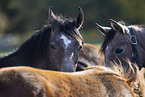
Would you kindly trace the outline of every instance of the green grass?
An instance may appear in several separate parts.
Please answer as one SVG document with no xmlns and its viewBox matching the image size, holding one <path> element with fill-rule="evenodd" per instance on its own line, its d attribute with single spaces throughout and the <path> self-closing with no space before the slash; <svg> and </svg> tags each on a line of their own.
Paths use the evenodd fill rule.
<svg viewBox="0 0 145 97">
<path fill-rule="evenodd" d="M 0 52 L 0 56 L 4 56 L 9 54 L 11 52 Z"/>
</svg>

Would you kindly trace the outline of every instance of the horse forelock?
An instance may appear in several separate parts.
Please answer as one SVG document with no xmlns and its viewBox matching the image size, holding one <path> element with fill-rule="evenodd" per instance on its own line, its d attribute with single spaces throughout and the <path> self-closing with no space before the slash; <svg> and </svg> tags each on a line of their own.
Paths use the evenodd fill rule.
<svg viewBox="0 0 145 97">
<path fill-rule="evenodd" d="M 112 29 L 108 31 L 105 35 L 104 41 L 103 42 L 101 46 L 101 49 L 100 49 L 102 53 L 105 53 L 105 50 L 107 46 L 114 37 L 117 31 L 112 28 Z"/>
<path fill-rule="evenodd" d="M 145 30 L 145 25 L 129 25 L 131 26 L 127 26 L 133 28 L 136 32 L 140 31 L 138 32 L 144 32 Z"/>
<path fill-rule="evenodd" d="M 73 19 L 71 18 L 67 19 L 69 18 L 65 18 L 61 15 L 62 16 L 56 16 L 56 21 L 54 21 L 58 24 L 59 24 L 60 29 L 63 30 L 61 31 L 67 34 L 71 37 L 81 38 L 79 39 L 83 40 L 83 38 L 80 33 L 79 31 L 75 26 L 73 22 Z M 50 23 L 50 25 L 51 25 L 51 24 Z M 57 26 L 58 26 L 58 25 L 57 25 Z"/>
<path fill-rule="evenodd" d="M 69 20 L 65 20 L 63 24 L 62 23 L 61 28 L 64 32 L 65 33 L 72 37 L 75 37 L 80 39 L 83 40 L 83 39 L 79 31 L 74 25 L 72 20 L 71 19 Z"/>
<path fill-rule="evenodd" d="M 102 53 L 105 53 L 105 50 L 110 41 L 113 39 L 117 31 L 113 29 L 109 30 L 105 35 L 105 37 L 103 42 L 101 46 L 101 49 L 100 49 Z M 132 27 L 136 32 L 140 31 L 141 32 L 145 32 L 145 25 L 130 25 L 126 27 L 128 27 L 128 28 Z M 119 22 L 120 23 L 124 25 L 125 25 L 124 21 L 123 23 L 121 22 L 123 21 Z"/>
</svg>

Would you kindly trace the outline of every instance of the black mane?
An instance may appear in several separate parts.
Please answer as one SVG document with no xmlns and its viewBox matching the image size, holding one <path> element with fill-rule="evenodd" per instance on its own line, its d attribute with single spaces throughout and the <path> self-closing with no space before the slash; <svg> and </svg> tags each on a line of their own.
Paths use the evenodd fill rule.
<svg viewBox="0 0 145 97">
<path fill-rule="evenodd" d="M 49 26 L 45 26 L 45 27 L 34 34 L 27 40 L 16 50 L 15 54 L 18 54 L 16 55 L 26 57 L 30 57 L 34 56 L 32 57 L 37 58 L 39 55 L 39 58 L 43 58 L 45 55 L 48 48 L 48 40 L 50 36 L 51 28 Z"/>
<path fill-rule="evenodd" d="M 110 41 L 113 39 L 117 31 L 112 28 L 112 29 L 108 31 L 105 35 L 104 41 L 103 42 L 101 46 L 101 52 L 104 53 L 105 53 L 105 50 Z"/>
<path fill-rule="evenodd" d="M 68 18 L 70 19 L 64 18 L 61 16 L 57 16 L 56 20 L 60 25 L 60 29 L 65 32 L 67 32 L 67 34 L 71 35 L 69 36 L 77 37 L 83 40 L 83 39 L 80 33 L 79 34 L 79 30 L 78 32 L 74 25 L 73 20 L 74 19 Z"/>
<path fill-rule="evenodd" d="M 48 24 L 43 27 L 43 28 L 39 30 L 35 33 L 28 39 L 19 47 L 13 52 L 10 54 L 6 56 L 1 58 L 0 60 L 4 60 L 8 58 L 15 57 L 21 58 L 22 60 L 22 58 L 28 61 L 29 60 L 32 64 L 35 61 L 39 60 L 40 61 L 44 60 L 44 58 L 48 58 L 49 50 L 49 45 L 48 47 L 50 40 L 49 42 L 51 30 L 51 25 L 49 22 Z M 58 19 L 57 22 L 59 25 L 59 27 L 61 31 L 60 33 L 63 32 L 67 34 L 71 37 L 75 37 L 78 38 L 83 39 L 79 32 L 73 24 L 72 20 L 66 19 L 60 19 L 60 22 Z"/>
</svg>

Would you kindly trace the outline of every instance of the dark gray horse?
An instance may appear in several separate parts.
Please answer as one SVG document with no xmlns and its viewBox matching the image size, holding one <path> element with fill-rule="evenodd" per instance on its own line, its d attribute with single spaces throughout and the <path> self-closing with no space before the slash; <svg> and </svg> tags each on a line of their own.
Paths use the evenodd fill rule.
<svg viewBox="0 0 145 97">
<path fill-rule="evenodd" d="M 46 25 L 40 30 L 34 34 L 33 34 L 31 38 L 27 40 L 15 51 L 9 55 L 7 56 L 2 57 L 0 60 L 0 67 L 21 66 L 29 66 L 44 69 L 54 70 L 68 72 L 72 72 L 76 70 L 77 63 L 78 59 L 79 52 L 82 47 L 83 43 L 83 39 L 79 32 L 79 28 L 80 29 L 82 25 L 84 20 L 84 16 L 83 12 L 81 8 L 78 9 L 76 16 L 74 19 L 67 19 L 59 16 L 57 17 L 55 16 L 50 7 L 49 14 L 49 23 Z"/>
<path fill-rule="evenodd" d="M 115 21 L 111 19 L 111 24 L 112 28 L 110 27 L 103 27 L 97 24 L 97 29 L 98 27 L 99 31 L 105 35 L 104 41 L 101 48 L 102 51 L 105 55 L 105 65 L 108 67 L 110 67 L 112 62 L 115 62 L 119 64 L 119 59 L 122 64 L 123 64 L 123 67 L 126 71 L 128 67 L 129 67 L 127 62 L 125 62 L 129 59 L 132 63 L 137 63 L 139 68 L 145 67 L 145 62 L 144 58 L 145 52 L 145 43 L 144 45 L 145 37 L 145 27 L 142 25 L 135 25 L 125 26 L 125 25 Z"/>
</svg>

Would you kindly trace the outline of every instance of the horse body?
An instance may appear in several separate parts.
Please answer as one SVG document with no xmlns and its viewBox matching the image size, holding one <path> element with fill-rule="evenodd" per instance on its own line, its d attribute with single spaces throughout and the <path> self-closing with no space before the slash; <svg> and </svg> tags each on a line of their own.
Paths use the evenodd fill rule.
<svg viewBox="0 0 145 97">
<path fill-rule="evenodd" d="M 69 72 L 74 72 L 76 68 L 78 59 L 78 55 L 83 43 L 83 39 L 79 32 L 79 30 L 83 23 L 84 18 L 82 9 L 80 8 L 79 8 L 76 15 L 75 19 L 68 19 L 61 17 L 56 17 L 53 13 L 51 9 L 49 11 L 49 23 L 43 27 L 43 28 L 38 31 L 29 39 L 22 44 L 16 51 L 9 55 L 4 57 L 0 58 L 0 67 L 19 66 L 30 66 L 43 69 L 47 69 L 60 71 Z"/>
<path fill-rule="evenodd" d="M 115 72 L 110 69 L 103 67 L 99 66 L 92 69 L 87 69 L 89 70 L 79 72 L 71 73 L 58 72 L 56 71 L 43 70 L 30 67 L 14 67 L 2 68 L 0 71 L 0 78 L 1 76 L 0 83 L 0 97 L 63 97 L 67 97 L 71 96 L 76 97 L 134 97 L 134 95 L 132 91 L 124 78 L 122 78 L 119 74 Z"/>
<path fill-rule="evenodd" d="M 100 49 L 96 46 L 92 44 L 86 43 L 84 43 L 83 48 L 80 50 L 79 55 L 78 61 L 78 65 L 76 70 L 79 71 L 84 70 L 88 67 L 99 65 L 103 65 L 104 60 L 104 56 L 101 52 L 100 54 Z"/>
</svg>

